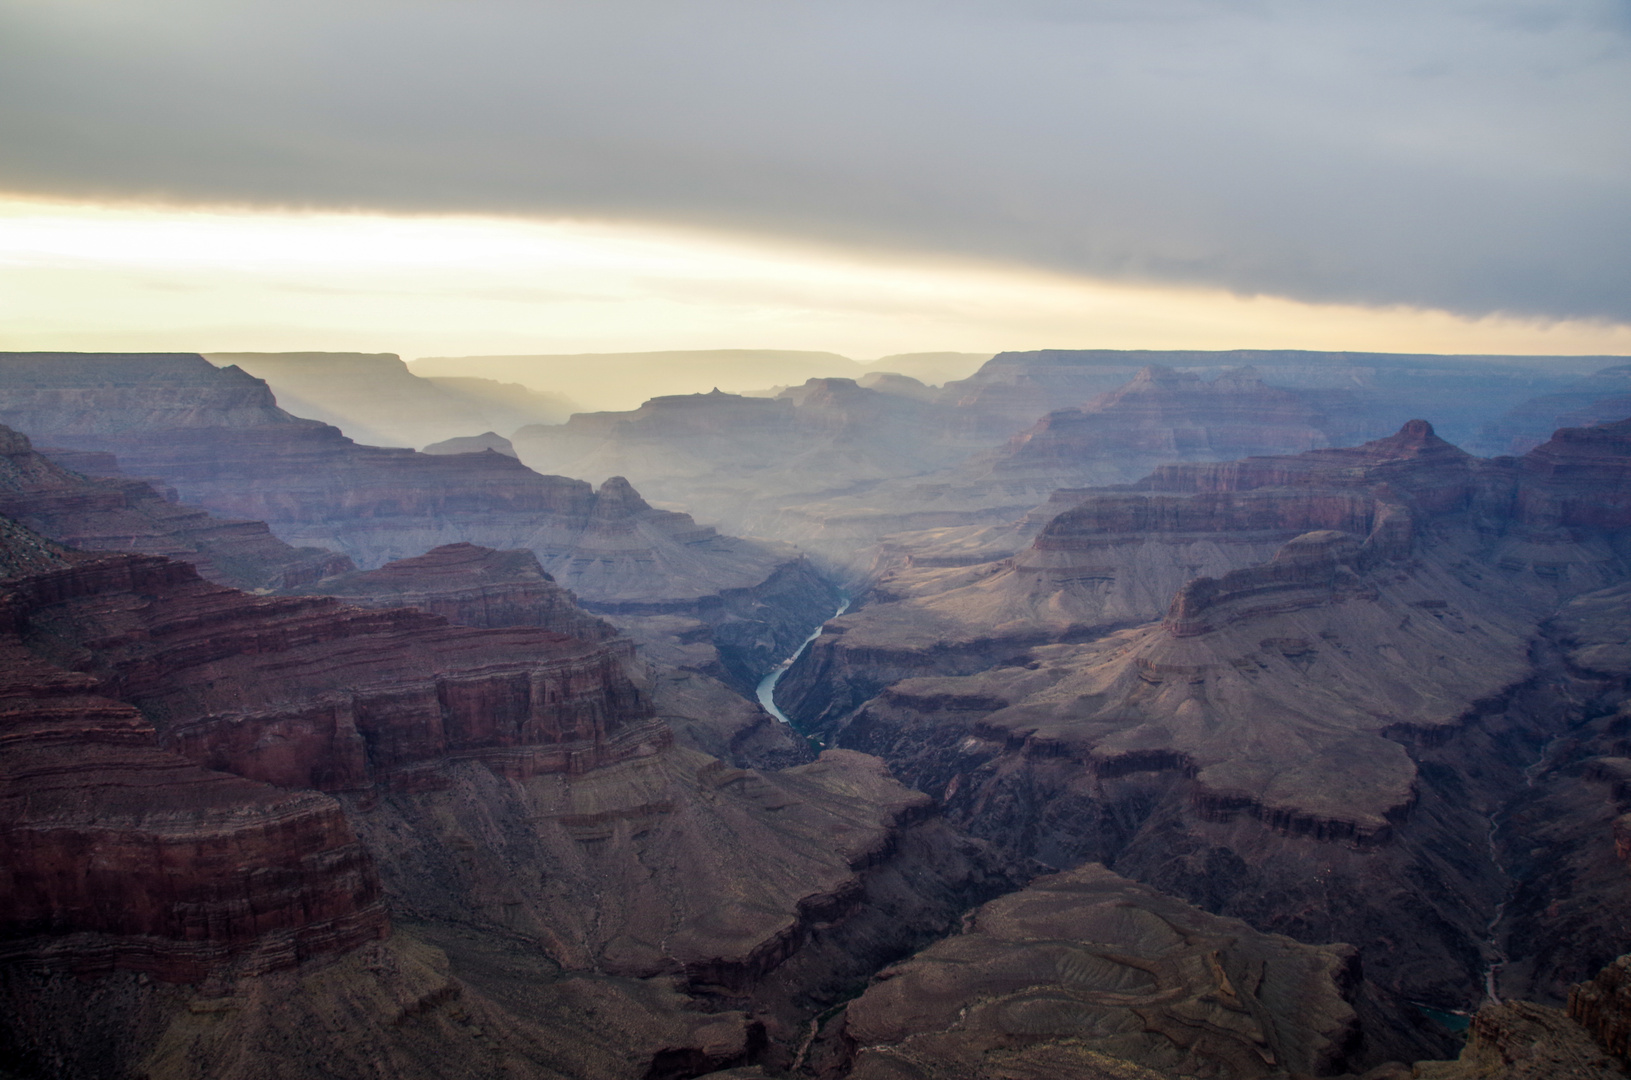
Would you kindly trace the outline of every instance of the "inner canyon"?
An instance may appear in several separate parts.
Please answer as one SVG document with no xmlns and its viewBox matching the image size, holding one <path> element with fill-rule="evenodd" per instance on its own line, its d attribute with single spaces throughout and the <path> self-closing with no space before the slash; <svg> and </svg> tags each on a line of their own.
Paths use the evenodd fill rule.
<svg viewBox="0 0 1631 1080">
<path fill-rule="evenodd" d="M 513 380 L 522 358 L 438 358 L 431 372 L 387 354 L 0 353 L 0 1080 L 772 1080 L 1582 1080 L 1631 1069 L 1631 366 L 1618 357 L 1453 356 L 1347 352 L 1038 350 L 995 354 L 967 376 L 925 382 L 929 361 L 742 392 L 657 394 L 628 411 L 576 412 L 562 392 Z"/>
</svg>

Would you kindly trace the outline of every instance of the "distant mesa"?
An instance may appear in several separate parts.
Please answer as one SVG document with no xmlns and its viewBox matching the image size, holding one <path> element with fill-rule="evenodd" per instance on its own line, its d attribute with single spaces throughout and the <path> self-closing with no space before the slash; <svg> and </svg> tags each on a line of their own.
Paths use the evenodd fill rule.
<svg viewBox="0 0 1631 1080">
<path fill-rule="evenodd" d="M 332 424 L 361 445 L 416 447 L 486 429 L 507 433 L 529 423 L 561 423 L 578 407 L 561 393 L 465 375 L 426 379 L 393 354 L 331 353 L 213 353 L 206 356 L 212 363 L 237 367 L 268 382 L 281 407 L 295 415 Z"/>
<path fill-rule="evenodd" d="M 477 453 L 490 450 L 512 458 L 518 458 L 511 441 L 491 431 L 474 436 L 464 436 L 448 439 L 422 447 L 422 452 L 429 454 L 450 454 Z"/>
</svg>

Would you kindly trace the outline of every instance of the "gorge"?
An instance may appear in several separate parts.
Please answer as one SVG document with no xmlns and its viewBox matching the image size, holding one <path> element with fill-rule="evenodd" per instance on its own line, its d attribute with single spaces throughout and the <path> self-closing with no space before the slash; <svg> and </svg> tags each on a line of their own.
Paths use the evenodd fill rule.
<svg viewBox="0 0 1631 1080">
<path fill-rule="evenodd" d="M 322 421 L 295 415 L 259 377 L 191 354 L 0 354 L 0 1077 L 138 1077 L 1007 1078 L 1581 1077 L 1619 1075 L 1631 1024 L 1622 954 L 1631 949 L 1631 436 L 1613 359 L 1055 352 L 1004 354 L 939 389 L 904 376 L 818 379 L 765 396 L 695 393 L 552 423 L 479 411 L 435 453 L 367 445 L 351 437 L 346 393 Z M 1562 409 L 1588 418 L 1511 453 L 1527 430 Z M 282 365 L 321 398 L 324 368 L 306 356 Z"/>
</svg>

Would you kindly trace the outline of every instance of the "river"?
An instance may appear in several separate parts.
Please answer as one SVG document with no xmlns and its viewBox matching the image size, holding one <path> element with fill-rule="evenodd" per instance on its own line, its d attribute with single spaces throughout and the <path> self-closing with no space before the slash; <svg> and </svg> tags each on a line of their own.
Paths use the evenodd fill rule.
<svg viewBox="0 0 1631 1080">
<path fill-rule="evenodd" d="M 805 650 L 820 634 L 827 620 L 823 620 L 809 635 L 790 656 L 783 661 L 761 680 L 756 689 L 757 700 L 766 711 L 779 720 L 791 726 L 792 722 L 776 705 L 774 699 L 775 688 L 780 679 Z M 838 617 L 846 612 L 851 602 L 846 596 L 838 608 L 829 619 Z"/>
</svg>

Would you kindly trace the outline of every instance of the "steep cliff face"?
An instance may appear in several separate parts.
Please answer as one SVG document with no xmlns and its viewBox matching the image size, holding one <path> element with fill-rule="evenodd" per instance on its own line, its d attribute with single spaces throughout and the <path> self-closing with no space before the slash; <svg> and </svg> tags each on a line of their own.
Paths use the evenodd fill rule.
<svg viewBox="0 0 1631 1080">
<path fill-rule="evenodd" d="M 35 451 L 26 436 L 0 426 L 0 512 L 69 547 L 95 551 L 131 551 L 171 557 L 192 563 L 210 580 L 248 589 L 290 586 L 353 569 L 350 559 L 336 552 L 294 548 L 277 539 L 263 522 L 223 520 L 167 499 L 147 483 L 110 476 L 93 479 L 64 467 L 48 456 Z M 101 463 L 104 471 L 117 473 L 115 463 Z"/>
<path fill-rule="evenodd" d="M 1342 946 L 1315 948 L 1210 915 L 1091 865 L 1038 880 L 1022 891 L 985 904 L 966 920 L 964 931 L 881 973 L 867 991 L 845 1010 L 844 1032 L 858 1080 L 916 1075 L 957 1078 L 992 1075 L 1056 1077 L 1087 1080 L 1134 1075 L 1223 1075 L 1242 1078 L 1336 1073 L 1357 1041 L 1357 1016 L 1344 997 L 1355 981 L 1353 953 Z"/>
<path fill-rule="evenodd" d="M 97 679 L 49 664 L 24 647 L 8 628 L 0 646 L 0 846 L 0 958 L 25 968 L 95 974 L 118 970 L 145 972 L 170 981 L 194 981 L 230 961 L 249 973 L 285 968 L 318 956 L 339 954 L 389 932 L 378 876 L 335 800 L 315 792 L 285 790 L 206 768 L 160 746 L 154 728 L 135 707 L 100 694 Z M 20 608 L 8 602 L 7 622 L 21 618 Z"/>
<path fill-rule="evenodd" d="M 1568 998 L 1568 1015 L 1591 1033 L 1603 1050 L 1624 1062 L 1631 1057 L 1631 958 L 1621 956 L 1590 980 L 1573 988 Z"/>
<path fill-rule="evenodd" d="M 1416 1080 L 1604 1080 L 1624 1074 L 1620 1065 L 1605 1054 L 1581 1025 L 1561 1010 L 1525 1001 L 1485 1004 L 1471 1019 L 1466 1046 L 1456 1061 L 1418 1061 L 1411 1070 L 1400 1069 L 1394 1076 Z"/>
<path fill-rule="evenodd" d="M 638 751 L 642 742 L 662 738 L 647 697 L 625 669 L 631 657 L 626 644 L 586 642 L 537 629 L 473 630 L 412 609 L 362 611 L 325 598 L 255 598 L 204 582 L 188 565 L 149 557 L 110 557 L 32 578 L 13 586 L 17 616 L 26 621 L 25 640 L 42 654 L 91 673 L 154 720 L 163 745 L 205 765 L 285 787 L 338 791 L 443 783 L 437 771 L 451 759 L 471 758 L 514 775 L 592 768 Z"/>
<path fill-rule="evenodd" d="M 0 419 L 40 444 L 115 453 L 127 473 L 160 478 L 187 502 L 218 514 L 267 522 L 284 541 L 338 548 L 367 568 L 444 543 L 477 538 L 503 548 L 536 546 L 521 541 L 546 537 L 560 543 L 589 512 L 593 490 L 583 482 L 534 474 L 513 459 L 495 453 L 436 456 L 355 444 L 334 427 L 292 416 L 278 407 L 267 384 L 234 367 L 216 368 L 199 356 L 173 355 L 0 354 Z"/>
</svg>

